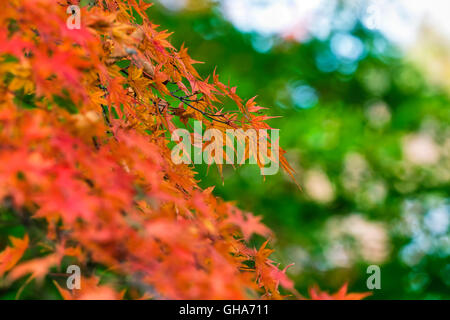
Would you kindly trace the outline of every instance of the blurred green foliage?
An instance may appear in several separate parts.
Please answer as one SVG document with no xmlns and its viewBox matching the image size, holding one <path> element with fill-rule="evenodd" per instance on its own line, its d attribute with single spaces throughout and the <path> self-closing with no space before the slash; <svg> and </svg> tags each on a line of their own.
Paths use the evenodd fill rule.
<svg viewBox="0 0 450 320">
<path fill-rule="evenodd" d="M 335 290 L 348 280 L 352 291 L 366 291 L 367 267 L 372 264 L 381 265 L 381 290 L 374 290 L 372 299 L 450 299 L 450 209 L 449 198 L 450 154 L 450 99 L 447 92 L 429 84 L 419 70 L 404 58 L 403 54 L 381 34 L 367 29 L 358 21 L 349 29 L 334 27 L 326 39 L 312 38 L 301 43 L 250 33 L 244 34 L 235 29 L 215 8 L 198 12 L 180 11 L 172 12 L 157 4 L 148 11 L 151 20 L 174 33 L 170 39 L 177 48 L 184 42 L 194 59 L 207 62 L 196 66 L 203 76 L 210 75 L 216 65 L 222 81 L 238 86 L 238 93 L 247 100 L 257 94 L 260 106 L 269 107 L 268 114 L 283 116 L 269 121 L 273 128 L 280 128 L 281 146 L 288 151 L 287 158 L 296 170 L 302 191 L 283 173 L 262 178 L 256 166 L 246 165 L 236 169 L 224 168 L 224 185 L 216 169 L 197 166 L 202 187 L 216 185 L 214 193 L 228 200 L 234 200 L 242 208 L 264 216 L 264 221 L 277 234 L 276 259 L 286 265 L 294 261 L 290 274 L 302 294 L 314 283 L 325 289 Z M 340 53 L 339 41 L 353 41 L 353 51 Z"/>
</svg>

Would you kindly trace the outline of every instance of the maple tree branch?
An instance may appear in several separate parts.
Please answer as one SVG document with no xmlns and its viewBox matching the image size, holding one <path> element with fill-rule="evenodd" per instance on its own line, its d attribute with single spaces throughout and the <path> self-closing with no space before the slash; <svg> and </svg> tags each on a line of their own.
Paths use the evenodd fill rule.
<svg viewBox="0 0 450 320">
<path fill-rule="evenodd" d="M 227 118 L 223 115 L 216 115 L 203 111 L 198 108 L 194 107 L 190 102 L 197 102 L 201 100 L 201 98 L 197 100 L 193 100 L 188 98 L 197 94 L 199 93 L 193 93 L 189 95 L 183 96 L 178 96 L 173 93 L 175 93 L 182 90 L 180 88 L 176 89 L 178 90 L 172 91 L 169 90 L 171 96 L 177 99 L 188 106 L 189 107 L 199 112 L 204 116 L 212 121 L 214 121 L 222 123 L 231 126 L 229 120 L 225 121 L 219 120 L 214 117 L 221 117 L 226 119 Z M 123 72 L 128 78 L 129 72 L 125 69 L 121 69 L 120 71 Z M 147 74 L 143 73 L 143 76 L 151 80 L 153 80 L 153 78 Z"/>
<path fill-rule="evenodd" d="M 108 107 L 105 105 L 101 104 L 102 112 L 104 118 L 106 123 L 109 126 L 107 127 L 112 127 L 112 126 L 108 110 L 107 111 Z"/>
<path fill-rule="evenodd" d="M 228 125 L 230 125 L 230 121 L 224 121 L 216 119 L 215 117 L 225 117 L 222 115 L 215 115 L 201 110 L 193 106 L 190 102 L 195 102 L 188 99 L 186 99 L 183 97 L 178 96 L 174 95 L 171 91 L 170 95 L 175 98 L 179 100 L 186 105 L 200 113 L 207 118 L 213 121 L 219 122 Z"/>
</svg>

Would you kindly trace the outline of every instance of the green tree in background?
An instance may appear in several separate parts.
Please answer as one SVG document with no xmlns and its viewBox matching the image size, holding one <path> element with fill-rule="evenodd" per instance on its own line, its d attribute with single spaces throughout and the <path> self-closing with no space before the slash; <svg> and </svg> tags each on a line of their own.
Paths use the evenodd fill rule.
<svg viewBox="0 0 450 320">
<path fill-rule="evenodd" d="M 282 117 L 271 120 L 274 127 L 280 128 L 282 147 L 288 150 L 288 157 L 297 172 L 297 178 L 303 190 L 299 191 L 289 178 L 281 173 L 266 178 L 263 184 L 257 166 L 245 165 L 237 169 L 224 168 L 224 185 L 216 170 L 202 166 L 197 167 L 203 186 L 219 185 L 214 192 L 225 199 L 238 199 L 238 206 L 264 215 L 264 221 L 277 232 L 278 260 L 284 263 L 295 262 L 289 272 L 301 293 L 314 283 L 331 290 L 340 287 L 342 279 L 348 279 L 355 290 L 366 290 L 367 269 L 368 265 L 380 265 L 382 288 L 374 291 L 373 299 L 410 298 L 450 298 L 450 206 L 449 202 L 450 154 L 450 99 L 447 91 L 429 83 L 421 70 L 406 59 L 403 53 L 378 32 L 367 29 L 357 18 L 353 24 L 343 26 L 336 23 L 327 37 L 321 39 L 313 37 L 301 43 L 275 37 L 264 37 L 255 33 L 241 33 L 222 17 L 215 7 L 198 11 L 170 11 L 157 4 L 147 12 L 155 22 L 175 31 L 170 40 L 176 45 L 188 44 L 192 58 L 209 63 L 197 66 L 201 74 L 211 74 L 211 65 L 217 65 L 223 80 L 231 79 L 239 83 L 238 92 L 245 98 L 256 92 L 259 105 L 270 106 L 268 113 Z M 349 9 L 344 4 L 333 13 L 336 17 Z M 339 45 L 346 42 L 351 44 L 351 51 Z"/>
</svg>

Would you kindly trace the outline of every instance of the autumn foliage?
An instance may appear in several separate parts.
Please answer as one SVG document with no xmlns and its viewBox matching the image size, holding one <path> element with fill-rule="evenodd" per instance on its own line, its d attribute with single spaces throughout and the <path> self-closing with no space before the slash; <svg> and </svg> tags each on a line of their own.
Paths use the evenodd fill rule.
<svg viewBox="0 0 450 320">
<path fill-rule="evenodd" d="M 198 186 L 192 166 L 173 164 L 170 157 L 170 132 L 181 126 L 189 128 L 189 121 L 201 120 L 206 128 L 224 130 L 228 128 L 269 128 L 253 98 L 246 102 L 238 96 L 235 88 L 220 82 L 217 73 L 206 79 L 201 78 L 192 65 L 196 63 L 183 47 L 177 51 L 168 41 L 169 34 L 150 22 L 145 11 L 151 6 L 141 1 L 106 0 L 81 9 L 81 29 L 67 29 L 67 6 L 78 1 L 30 0 L 3 1 L 0 14 L 0 196 L 3 215 L 6 222 L 25 226 L 25 237 L 10 237 L 10 243 L 0 254 L 0 276 L 7 285 L 24 278 L 27 284 L 41 282 L 54 270 L 64 271 L 68 264 L 80 265 L 82 272 L 82 290 L 68 291 L 62 281 L 54 281 L 62 297 L 68 299 L 109 299 L 132 298 L 177 299 L 206 299 L 281 298 L 285 295 L 298 296 L 284 269 L 271 260 L 267 241 L 259 248 L 250 248 L 247 241 L 255 234 L 269 239 L 272 233 L 258 218 L 212 195 L 212 189 L 203 190 Z M 104 281 L 95 274 L 96 266 L 102 266 L 122 280 L 113 282 Z M 287 172 L 291 171 L 280 150 L 280 164 Z"/>
</svg>

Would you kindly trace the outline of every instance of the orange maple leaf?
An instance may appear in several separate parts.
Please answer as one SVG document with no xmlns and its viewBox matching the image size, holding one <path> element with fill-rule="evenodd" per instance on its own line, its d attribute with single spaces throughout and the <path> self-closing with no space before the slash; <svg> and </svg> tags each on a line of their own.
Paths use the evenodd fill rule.
<svg viewBox="0 0 450 320">
<path fill-rule="evenodd" d="M 337 292 L 333 294 L 329 294 L 328 292 L 322 291 L 317 287 L 313 287 L 309 289 L 310 300 L 361 300 L 371 295 L 371 292 L 359 293 L 347 293 L 348 288 L 348 284 L 346 282 Z"/>
<path fill-rule="evenodd" d="M 87 278 L 81 277 L 80 289 L 76 289 L 72 290 L 63 289 L 56 281 L 53 281 L 64 300 L 120 300 L 124 298 L 125 291 L 120 292 L 116 292 L 113 288 L 107 285 L 99 285 L 99 279 L 96 277 Z"/>
<path fill-rule="evenodd" d="M 29 243 L 29 238 L 26 234 L 23 239 L 12 237 L 9 238 L 13 246 L 7 248 L 0 253 L 0 277 L 4 276 L 4 273 L 14 267 L 17 263 L 22 257 L 27 248 Z"/>
</svg>

